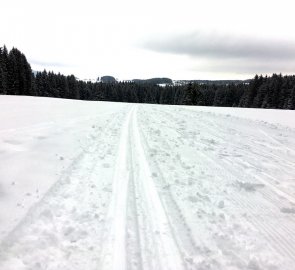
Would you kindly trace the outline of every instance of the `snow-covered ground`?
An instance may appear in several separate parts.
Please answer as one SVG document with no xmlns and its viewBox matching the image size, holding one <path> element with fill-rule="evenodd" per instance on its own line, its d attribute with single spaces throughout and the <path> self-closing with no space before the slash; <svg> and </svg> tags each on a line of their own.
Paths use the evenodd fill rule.
<svg viewBox="0 0 295 270">
<path fill-rule="evenodd" d="M 0 270 L 37 270 L 157 269 L 247 269 L 255 270 L 264 269 L 293 270 L 295 262 L 295 112 L 291 111 L 171 106 L 76 101 L 45 98 L 0 96 Z"/>
</svg>

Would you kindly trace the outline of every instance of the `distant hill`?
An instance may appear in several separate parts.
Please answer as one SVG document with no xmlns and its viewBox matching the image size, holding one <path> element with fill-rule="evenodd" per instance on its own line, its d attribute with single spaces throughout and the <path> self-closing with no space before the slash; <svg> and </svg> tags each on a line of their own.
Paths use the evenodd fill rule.
<svg viewBox="0 0 295 270">
<path fill-rule="evenodd" d="M 149 79 L 133 79 L 132 81 L 136 83 L 143 84 L 154 84 L 152 85 L 161 84 L 173 84 L 173 83 L 172 79 L 168 78 L 153 78 Z"/>
<path fill-rule="evenodd" d="M 112 76 L 106 75 L 108 76 L 102 76 L 100 79 L 101 82 L 104 83 L 114 83 L 118 81 Z M 99 81 L 99 78 L 96 80 Z"/>
</svg>

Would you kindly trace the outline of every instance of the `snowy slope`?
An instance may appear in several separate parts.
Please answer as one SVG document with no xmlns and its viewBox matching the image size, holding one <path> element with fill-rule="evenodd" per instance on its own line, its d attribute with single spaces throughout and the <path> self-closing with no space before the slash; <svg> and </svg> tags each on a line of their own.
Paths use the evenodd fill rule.
<svg viewBox="0 0 295 270">
<path fill-rule="evenodd" d="M 290 111 L 257 110 L 221 108 L 145 105 L 99 102 L 86 102 L 43 98 L 0 96 L 0 266 L 0 270 L 75 269 L 272 269 L 294 269 L 295 253 L 295 113 Z"/>
</svg>

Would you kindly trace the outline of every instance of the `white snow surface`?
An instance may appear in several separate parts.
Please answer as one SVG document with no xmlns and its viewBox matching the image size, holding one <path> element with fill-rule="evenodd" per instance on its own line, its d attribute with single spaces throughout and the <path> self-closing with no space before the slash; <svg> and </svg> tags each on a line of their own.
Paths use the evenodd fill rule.
<svg viewBox="0 0 295 270">
<path fill-rule="evenodd" d="M 0 96 L 0 270 L 128 270 L 237 269 L 257 270 L 262 269 L 293 270 L 295 263 L 295 111 L 219 108 L 153 105 L 78 101 L 34 97 Z"/>
</svg>

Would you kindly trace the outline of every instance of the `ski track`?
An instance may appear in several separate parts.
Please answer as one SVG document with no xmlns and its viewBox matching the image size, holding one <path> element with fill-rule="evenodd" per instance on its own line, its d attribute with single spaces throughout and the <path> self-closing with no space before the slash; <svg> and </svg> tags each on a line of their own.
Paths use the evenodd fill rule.
<svg viewBox="0 0 295 270">
<path fill-rule="evenodd" d="M 158 248 L 158 263 L 151 268 L 156 269 L 184 269 L 184 267 L 180 251 L 171 228 L 168 216 L 155 185 L 150 168 L 143 145 L 139 131 L 137 117 L 135 113 L 133 124 L 133 136 L 135 148 L 135 153 L 137 153 L 137 157 L 138 165 L 137 169 L 138 175 L 136 178 L 139 183 L 140 180 L 142 194 L 138 194 L 141 198 L 145 198 L 146 210 L 148 213 L 149 217 L 147 221 L 151 223 L 152 232 L 154 241 L 153 245 Z M 147 259 L 153 259 L 152 257 Z M 149 267 L 145 269 L 150 269 Z"/>
<path fill-rule="evenodd" d="M 130 120 L 134 111 L 133 107 L 129 112 L 123 125 L 120 140 L 117 159 L 113 179 L 112 196 L 106 221 L 105 236 L 103 239 L 104 245 L 101 257 L 101 264 L 100 269 L 126 269 L 126 259 L 125 244 L 126 234 L 125 236 L 126 228 L 126 219 L 128 187 L 130 172 L 128 165 L 128 143 Z"/>
<path fill-rule="evenodd" d="M 145 269 L 183 269 L 182 259 L 169 225 L 169 221 L 157 191 L 154 184 L 138 130 L 137 118 L 136 114 L 137 108 L 133 107 L 129 112 L 122 131 L 113 182 L 113 191 L 112 200 L 109 207 L 107 222 L 108 229 L 106 234 L 104 247 L 101 257 L 101 264 L 100 269 L 126 269 L 126 220 L 127 208 L 128 186 L 132 185 L 135 198 L 139 198 L 136 204 L 141 205 L 143 213 L 133 213 L 133 215 L 140 216 L 141 214 L 145 216 L 144 222 L 138 221 L 138 242 L 148 234 L 151 237 L 146 242 L 142 241 L 142 246 L 138 245 L 142 258 L 141 266 L 136 266 Z M 157 249 L 155 254 L 145 256 L 146 250 L 153 252 L 152 248 Z M 133 145 L 128 149 L 130 142 L 130 138 L 132 138 Z"/>
<path fill-rule="evenodd" d="M 62 173 L 59 179 L 38 203 L 31 208 L 25 217 L 3 240 L 0 247 L 0 270 L 98 270 L 168 270 L 223 269 L 238 270 L 281 269 L 294 270 L 295 256 L 295 149 L 294 130 L 230 116 L 191 110 L 179 107 L 163 106 L 129 105 L 118 113 L 109 116 L 105 123 L 94 129 L 88 142 L 83 142 L 83 150 Z M 54 128 L 54 123 L 48 122 L 18 129 L 9 129 L 0 131 L 4 133 L 19 133 L 33 129 Z M 87 120 L 95 121 L 98 116 L 75 118 L 68 122 L 68 128 Z"/>
</svg>

